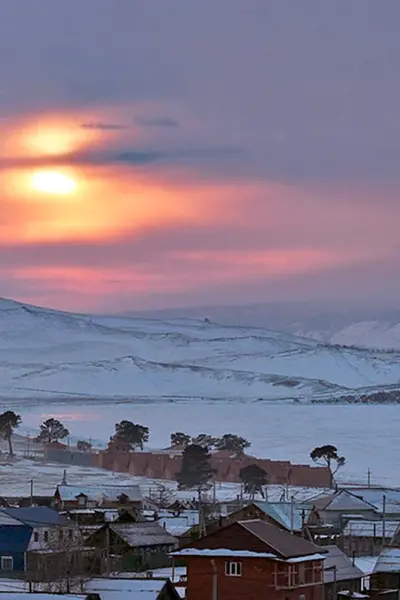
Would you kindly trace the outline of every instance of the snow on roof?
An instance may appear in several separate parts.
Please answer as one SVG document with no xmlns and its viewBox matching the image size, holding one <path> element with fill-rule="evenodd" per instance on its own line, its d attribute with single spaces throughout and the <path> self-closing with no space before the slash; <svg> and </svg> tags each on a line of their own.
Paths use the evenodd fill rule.
<svg viewBox="0 0 400 600">
<path fill-rule="evenodd" d="M 129 523 L 115 523 L 111 524 L 110 528 L 132 547 L 150 546 L 159 545 L 173 545 L 176 543 L 176 539 L 160 525 L 156 522 L 148 522 Z"/>
<path fill-rule="evenodd" d="M 145 579 L 119 579 L 113 578 L 107 579 L 99 578 L 88 582 L 85 589 L 86 593 L 98 593 L 102 600 L 156 600 L 157 596 L 162 590 L 166 584 L 167 580 Z"/>
<path fill-rule="evenodd" d="M 355 509 L 360 510 L 376 510 L 376 507 L 370 503 L 362 499 L 362 498 L 347 490 L 340 490 L 336 495 L 335 493 L 331 500 L 325 508 L 327 510 L 333 510 L 337 511 L 342 510 L 351 510 Z"/>
<path fill-rule="evenodd" d="M 232 557 L 251 558 L 268 558 L 277 560 L 278 558 L 275 554 L 271 553 L 264 553 L 242 550 L 218 549 L 205 549 L 187 548 L 181 550 L 177 552 L 170 554 L 175 557 L 198 556 L 223 557 L 227 557 L 228 558 Z"/>
<path fill-rule="evenodd" d="M 335 578 L 334 570 L 326 570 L 336 566 L 336 581 L 345 581 L 355 579 L 361 579 L 364 574 L 357 566 L 353 565 L 352 560 L 347 556 L 335 545 L 323 546 L 328 552 L 324 565 L 324 581 L 327 583 L 332 583 Z"/>
<path fill-rule="evenodd" d="M 199 521 L 198 516 L 198 511 L 187 511 L 176 517 L 170 514 L 170 513 L 164 516 L 159 516 L 158 523 L 167 531 L 173 536 L 177 537 L 187 532 L 192 526 L 197 525 Z"/>
<path fill-rule="evenodd" d="M 293 504 L 293 508 L 292 507 L 292 503 L 284 502 L 276 502 L 258 501 L 253 503 L 261 510 L 286 529 L 290 531 L 292 527 L 292 510 L 293 510 L 293 531 L 301 531 L 303 527 L 303 523 L 306 522 L 311 510 L 311 505 L 299 504 Z"/>
<path fill-rule="evenodd" d="M 36 600 L 60 600 L 60 598 L 64 598 L 66 600 L 86 600 L 86 594 L 82 596 L 70 596 L 69 594 L 66 596 L 61 596 L 58 594 L 35 594 L 33 595 L 29 592 L 4 592 L 0 591 L 0 600 L 32 600 L 33 597 Z M 120 596 L 119 600 L 123 600 Z"/>
<path fill-rule="evenodd" d="M 106 500 L 113 501 L 117 501 L 122 495 L 126 495 L 130 501 L 139 502 L 142 500 L 142 496 L 139 485 L 119 486 L 108 486 L 106 485 L 97 487 L 93 486 L 87 487 L 81 486 L 60 485 L 56 487 L 62 501 L 75 501 L 79 495 L 85 495 L 89 501 L 95 501 L 100 503 Z"/>
<path fill-rule="evenodd" d="M 374 568 L 374 573 L 393 572 L 400 573 L 400 548 L 394 547 L 388 547 L 383 549 L 378 558 Z"/>
<path fill-rule="evenodd" d="M 343 531 L 343 535 L 354 537 L 383 537 L 383 521 L 365 520 L 349 520 L 346 525 Z M 385 537 L 392 538 L 398 530 L 400 526 L 400 521 L 385 521 Z"/>
<path fill-rule="evenodd" d="M 231 558 L 229 557 L 246 558 L 266 558 L 282 562 L 297 563 L 312 560 L 323 560 L 327 555 L 318 553 L 311 555 L 307 555 L 293 558 L 282 561 L 278 556 L 272 553 L 264 552 L 258 552 L 243 550 L 217 549 L 205 549 L 187 548 L 171 554 L 174 557 L 200 556 L 219 557 L 224 557 Z"/>
<path fill-rule="evenodd" d="M 400 513 L 400 489 L 395 488 L 375 487 L 348 487 L 347 490 L 356 495 L 361 497 L 366 501 L 376 506 L 380 513 L 383 511 L 383 506 L 384 500 L 386 505 L 385 507 L 386 513 Z"/>
<path fill-rule="evenodd" d="M 378 557 L 376 556 L 366 556 L 364 557 L 356 557 L 355 559 L 355 563 L 358 568 L 363 572 L 364 576 L 370 575 L 374 570 Z"/>
</svg>

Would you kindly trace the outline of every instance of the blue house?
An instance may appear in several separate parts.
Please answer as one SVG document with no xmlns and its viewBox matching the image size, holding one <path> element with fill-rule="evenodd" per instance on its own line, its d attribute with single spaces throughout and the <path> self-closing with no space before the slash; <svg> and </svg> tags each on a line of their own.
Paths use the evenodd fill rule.
<svg viewBox="0 0 400 600">
<path fill-rule="evenodd" d="M 45 507 L 31 507 L 27 508 L 0 508 L 0 575 L 5 572 L 20 571 L 26 570 L 26 552 L 46 549 L 55 537 L 55 532 L 60 538 L 60 531 L 64 532 L 67 528 L 66 536 L 71 537 L 75 534 L 74 525 L 52 509 Z M 72 535 L 68 532 L 72 530 Z"/>
</svg>

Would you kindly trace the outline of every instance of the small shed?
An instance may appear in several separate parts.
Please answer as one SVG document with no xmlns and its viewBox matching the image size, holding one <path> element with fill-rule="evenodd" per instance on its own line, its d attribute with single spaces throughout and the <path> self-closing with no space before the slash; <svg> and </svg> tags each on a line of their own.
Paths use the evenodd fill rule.
<svg viewBox="0 0 400 600">
<path fill-rule="evenodd" d="M 324 563 L 324 576 L 325 596 L 326 600 L 334 600 L 339 592 L 356 593 L 361 593 L 361 583 L 364 576 L 363 572 L 354 564 L 351 559 L 347 556 L 335 545 L 323 546 L 327 553 Z"/>
</svg>

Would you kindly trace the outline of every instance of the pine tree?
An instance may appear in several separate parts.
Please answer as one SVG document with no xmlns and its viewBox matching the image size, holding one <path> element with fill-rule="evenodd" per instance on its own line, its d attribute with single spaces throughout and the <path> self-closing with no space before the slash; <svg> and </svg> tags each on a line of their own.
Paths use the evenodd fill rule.
<svg viewBox="0 0 400 600">
<path fill-rule="evenodd" d="M 208 487 L 209 482 L 213 475 L 214 471 L 211 466 L 211 456 L 207 448 L 195 444 L 191 444 L 185 448 L 182 457 L 182 464 L 180 472 L 177 475 L 177 481 L 180 489 L 197 489 L 199 496 L 202 491 Z"/>
</svg>

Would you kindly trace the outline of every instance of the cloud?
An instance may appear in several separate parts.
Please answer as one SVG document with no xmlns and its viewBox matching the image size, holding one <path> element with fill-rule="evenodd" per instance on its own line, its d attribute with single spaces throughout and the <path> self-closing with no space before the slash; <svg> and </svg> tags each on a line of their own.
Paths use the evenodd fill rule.
<svg viewBox="0 0 400 600">
<path fill-rule="evenodd" d="M 126 129 L 129 127 L 126 125 L 114 123 L 108 123 L 97 122 L 93 123 L 83 123 L 80 128 L 86 129 L 101 130 L 106 131 L 110 130 L 111 131 L 117 131 Z"/>
<path fill-rule="evenodd" d="M 179 121 L 170 117 L 135 117 L 135 123 L 140 126 L 146 128 L 174 128 L 179 127 Z"/>
</svg>

